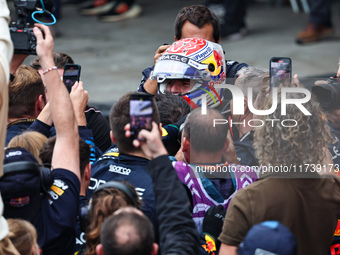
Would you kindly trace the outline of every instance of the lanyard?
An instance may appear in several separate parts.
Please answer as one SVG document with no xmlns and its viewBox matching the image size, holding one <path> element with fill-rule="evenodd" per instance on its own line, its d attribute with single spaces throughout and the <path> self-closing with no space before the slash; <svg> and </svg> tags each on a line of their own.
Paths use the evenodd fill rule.
<svg viewBox="0 0 340 255">
<path fill-rule="evenodd" d="M 8 128 L 10 126 L 15 125 L 19 123 L 31 123 L 35 121 L 37 119 L 20 119 L 15 121 L 14 121 L 8 124 L 7 127 Z"/>
</svg>

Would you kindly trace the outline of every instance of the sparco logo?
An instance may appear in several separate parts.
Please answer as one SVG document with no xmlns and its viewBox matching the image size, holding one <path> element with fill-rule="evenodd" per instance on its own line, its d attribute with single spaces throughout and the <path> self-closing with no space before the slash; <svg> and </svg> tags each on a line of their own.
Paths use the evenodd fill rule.
<svg viewBox="0 0 340 255">
<path fill-rule="evenodd" d="M 131 171 L 131 169 L 125 168 L 120 166 L 114 165 L 110 165 L 109 171 L 112 172 L 113 172 L 125 175 L 129 175 Z"/>
</svg>

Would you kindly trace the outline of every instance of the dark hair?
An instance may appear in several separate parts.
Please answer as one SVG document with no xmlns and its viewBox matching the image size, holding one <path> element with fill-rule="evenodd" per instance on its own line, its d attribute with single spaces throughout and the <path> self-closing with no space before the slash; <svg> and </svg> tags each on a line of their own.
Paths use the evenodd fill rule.
<svg viewBox="0 0 340 255">
<path fill-rule="evenodd" d="M 190 112 L 191 108 L 189 104 L 185 101 L 185 99 L 177 95 L 174 95 L 170 92 L 165 91 L 167 92 L 164 94 L 156 94 L 155 97 L 154 96 L 157 105 L 160 117 L 160 121 L 162 124 L 162 126 L 166 126 L 166 125 L 175 123 L 181 119 L 184 116 Z"/>
<path fill-rule="evenodd" d="M 201 109 L 199 108 L 190 113 L 187 118 L 184 125 L 183 133 L 184 137 L 190 139 L 191 148 L 198 152 L 216 152 L 221 150 L 224 146 L 228 132 L 228 127 L 225 125 L 216 125 L 214 128 L 214 119 L 225 119 L 217 110 L 209 108 L 207 110 L 207 115 L 201 115 Z"/>
<path fill-rule="evenodd" d="M 220 37 L 220 26 L 219 21 L 217 17 L 214 12 L 213 12 L 205 6 L 203 5 L 192 5 L 190 6 L 184 7 L 178 14 L 175 20 L 175 35 L 178 40 L 182 39 L 182 29 L 185 22 L 188 21 L 198 27 L 201 28 L 206 24 L 212 24 L 213 28 L 213 37 L 216 43 L 219 41 Z"/>
<path fill-rule="evenodd" d="M 16 70 L 14 75 L 15 77 L 9 86 L 9 103 L 8 118 L 16 118 L 31 117 L 36 118 L 32 115 L 35 113 L 35 109 L 36 101 L 41 94 L 46 104 L 45 88 L 40 76 L 38 72 L 34 69 L 28 66 L 22 65 Z"/>
<path fill-rule="evenodd" d="M 54 59 L 55 65 L 56 65 L 58 69 L 63 69 L 65 65 L 69 63 L 70 64 L 74 64 L 74 62 L 72 58 L 68 55 L 64 53 L 54 53 Z M 41 69 L 41 66 L 39 60 L 40 60 L 39 57 L 37 57 L 31 62 L 30 66 L 35 69 L 37 70 Z"/>
<path fill-rule="evenodd" d="M 100 242 L 101 234 L 100 230 L 104 220 L 117 210 L 123 207 L 134 206 L 134 202 L 122 191 L 116 188 L 103 188 L 103 189 L 93 194 L 92 201 L 88 216 L 89 218 L 89 225 L 86 230 L 86 243 L 87 249 L 85 255 L 92 255 L 96 254 L 95 249 L 97 245 Z M 126 182 L 122 182 L 132 188 L 136 192 L 134 187 L 130 184 Z M 137 204 L 141 205 L 140 199 L 139 201 L 138 199 Z M 138 197 L 137 193 L 135 197 Z"/>
<path fill-rule="evenodd" d="M 105 255 L 111 255 L 115 254 L 126 255 L 147 255 L 151 254 L 153 246 L 154 238 L 154 234 L 152 225 L 148 218 L 144 214 L 139 214 L 131 210 L 132 211 L 123 211 L 115 215 L 108 217 L 104 222 L 102 226 L 100 239 L 103 246 L 103 250 Z M 128 240 L 119 238 L 120 235 L 119 230 L 126 229 L 127 226 L 130 233 Z"/>
<path fill-rule="evenodd" d="M 125 137 L 125 133 L 124 129 L 125 125 L 130 122 L 130 98 L 132 93 L 137 94 L 135 93 L 146 94 L 141 92 L 130 92 L 120 98 L 113 106 L 111 110 L 109 118 L 110 122 L 111 129 L 116 140 L 117 146 L 120 152 L 125 153 L 133 152 L 141 150 L 139 148 L 135 148 L 132 143 L 133 139 Z M 160 120 L 158 111 L 157 106 L 154 99 L 152 101 L 153 116 L 152 117 L 153 121 L 159 124 Z"/>
<path fill-rule="evenodd" d="M 49 138 L 47 142 L 43 145 L 40 151 L 39 156 L 42 161 L 43 164 L 51 164 L 52 156 L 56 140 L 56 136 L 52 136 L 54 137 Z M 79 141 L 79 147 L 80 167 L 80 172 L 81 176 L 83 176 L 85 169 L 86 165 L 89 163 L 90 157 L 90 145 L 87 144 L 84 140 L 80 138 Z"/>
</svg>

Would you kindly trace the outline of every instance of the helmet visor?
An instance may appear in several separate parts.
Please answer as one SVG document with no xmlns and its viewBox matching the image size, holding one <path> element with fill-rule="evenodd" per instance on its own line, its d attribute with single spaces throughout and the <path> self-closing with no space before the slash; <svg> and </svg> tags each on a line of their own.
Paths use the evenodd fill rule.
<svg viewBox="0 0 340 255">
<path fill-rule="evenodd" d="M 207 65 L 194 62 L 195 61 L 190 61 L 190 63 L 183 63 L 178 61 L 168 60 L 161 60 L 156 63 L 151 79 L 156 79 L 157 77 L 157 82 L 160 83 L 167 79 L 204 79 L 205 75 L 210 77 L 209 71 L 205 70 L 207 67 Z M 197 67 L 193 66 L 197 63 Z"/>
<path fill-rule="evenodd" d="M 159 88 L 159 92 L 163 94 L 165 94 L 166 91 L 170 92 L 175 95 L 186 95 L 196 90 L 203 85 L 203 80 L 199 79 L 166 79 L 159 83 L 158 82 Z"/>
</svg>

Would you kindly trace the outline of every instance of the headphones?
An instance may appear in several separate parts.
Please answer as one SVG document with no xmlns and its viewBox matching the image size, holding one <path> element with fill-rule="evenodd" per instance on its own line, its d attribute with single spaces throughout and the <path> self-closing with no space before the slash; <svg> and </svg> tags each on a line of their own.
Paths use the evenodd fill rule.
<svg viewBox="0 0 340 255">
<path fill-rule="evenodd" d="M 141 208 L 137 202 L 138 201 L 138 197 L 135 191 L 129 186 L 121 182 L 115 181 L 110 181 L 108 182 L 103 184 L 98 187 L 93 193 L 91 197 L 91 198 L 97 193 L 102 190 L 106 188 L 115 188 L 121 191 L 127 196 L 128 196 L 131 201 L 132 201 L 134 206 L 139 209 Z"/>
<path fill-rule="evenodd" d="M 125 194 L 133 203 L 134 207 L 141 209 L 141 206 L 137 203 L 138 199 L 139 199 L 137 194 L 136 191 L 129 186 L 121 182 L 115 181 L 110 181 L 101 185 L 96 189 L 94 191 L 90 199 L 91 200 L 95 194 L 106 188 L 114 188 L 119 190 Z M 80 225 L 81 231 L 85 232 L 87 226 L 89 222 L 87 216 L 91 205 L 89 204 L 90 205 L 83 206 L 80 208 L 78 218 Z"/>
<path fill-rule="evenodd" d="M 8 163 L 3 166 L 3 170 L 4 174 L 2 178 L 3 178 L 7 175 L 17 174 L 22 173 L 35 173 L 39 172 L 41 188 L 41 191 L 48 192 L 53 183 L 54 179 L 51 169 L 47 168 L 48 167 L 40 166 L 38 163 L 26 161 L 22 161 L 20 162 L 16 162 Z"/>
</svg>

